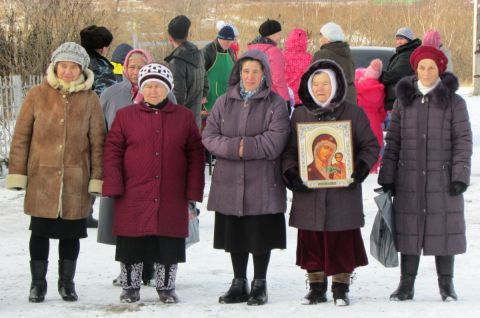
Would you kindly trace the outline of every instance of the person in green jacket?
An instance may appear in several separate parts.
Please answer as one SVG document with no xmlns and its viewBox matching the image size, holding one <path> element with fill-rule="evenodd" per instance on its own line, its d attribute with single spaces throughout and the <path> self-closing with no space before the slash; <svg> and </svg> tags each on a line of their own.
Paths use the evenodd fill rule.
<svg viewBox="0 0 480 318">
<path fill-rule="evenodd" d="M 208 85 L 204 85 L 203 96 L 202 102 L 205 111 L 210 112 L 217 98 L 225 93 L 227 89 L 229 77 L 235 61 L 234 51 L 231 47 L 235 39 L 235 33 L 233 27 L 227 24 L 220 29 L 215 40 L 206 45 L 202 50 L 205 62 L 205 68 L 208 78 Z"/>
</svg>

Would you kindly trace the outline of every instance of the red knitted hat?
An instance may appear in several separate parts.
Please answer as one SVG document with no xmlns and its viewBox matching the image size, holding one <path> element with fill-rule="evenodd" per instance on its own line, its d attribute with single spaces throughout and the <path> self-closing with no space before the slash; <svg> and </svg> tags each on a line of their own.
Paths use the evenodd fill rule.
<svg viewBox="0 0 480 318">
<path fill-rule="evenodd" d="M 421 45 L 411 54 L 410 59 L 410 63 L 413 69 L 416 71 L 419 62 L 424 59 L 431 59 L 435 62 L 437 66 L 439 71 L 440 76 L 446 69 L 448 63 L 448 59 L 442 51 L 432 46 L 425 45 Z"/>
</svg>

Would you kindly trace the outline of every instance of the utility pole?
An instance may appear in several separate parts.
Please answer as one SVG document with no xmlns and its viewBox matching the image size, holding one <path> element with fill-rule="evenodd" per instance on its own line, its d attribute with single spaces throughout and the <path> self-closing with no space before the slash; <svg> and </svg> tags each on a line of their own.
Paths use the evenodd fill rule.
<svg viewBox="0 0 480 318">
<path fill-rule="evenodd" d="M 473 95 L 480 95 L 480 15 L 479 4 L 478 0 L 474 0 L 474 28 L 473 32 L 474 42 L 473 40 L 474 45 L 473 50 L 474 54 L 473 59 L 474 57 L 473 70 L 473 82 L 474 86 Z"/>
</svg>

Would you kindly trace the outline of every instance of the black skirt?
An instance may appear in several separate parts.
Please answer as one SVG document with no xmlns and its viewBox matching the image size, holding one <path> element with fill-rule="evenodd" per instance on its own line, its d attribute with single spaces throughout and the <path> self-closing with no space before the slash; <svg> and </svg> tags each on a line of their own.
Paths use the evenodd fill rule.
<svg viewBox="0 0 480 318">
<path fill-rule="evenodd" d="M 249 216 L 239 217 L 226 215 L 216 212 L 215 214 L 214 237 L 214 249 L 221 249 L 231 253 L 241 253 L 264 254 L 274 249 L 286 249 L 286 232 L 285 217 L 283 213 L 253 216 Z"/>
<path fill-rule="evenodd" d="M 66 220 L 61 218 L 53 219 L 48 218 L 36 217 L 32 216 L 29 228 L 32 232 L 32 234 L 43 237 L 54 239 L 72 239 L 87 238 L 87 219 L 71 220 Z"/>
<path fill-rule="evenodd" d="M 165 265 L 174 264 L 185 262 L 185 238 L 180 238 L 160 236 L 132 237 L 117 236 L 115 260 L 127 264 L 132 264 L 142 262 L 157 262 Z"/>
</svg>

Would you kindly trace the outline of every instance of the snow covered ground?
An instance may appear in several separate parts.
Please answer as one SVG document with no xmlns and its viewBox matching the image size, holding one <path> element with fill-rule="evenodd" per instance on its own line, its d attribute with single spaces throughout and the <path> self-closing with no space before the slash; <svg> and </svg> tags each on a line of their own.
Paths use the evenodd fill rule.
<svg viewBox="0 0 480 318">
<path fill-rule="evenodd" d="M 438 291 L 433 257 L 422 257 L 414 301 L 390 302 L 387 297 L 398 286 L 399 268 L 386 269 L 371 257 L 369 266 L 358 268 L 350 293 L 352 302 L 350 307 L 335 307 L 329 293 L 329 301 L 324 304 L 309 306 L 301 305 L 301 299 L 307 292 L 304 272 L 295 265 L 296 230 L 288 228 L 288 249 L 273 251 L 268 276 L 269 303 L 263 306 L 251 307 L 245 304 L 225 305 L 218 304 L 218 296 L 228 289 L 232 276 L 229 254 L 212 249 L 213 227 L 213 213 L 205 211 L 205 203 L 201 205 L 202 212 L 200 216 L 201 242 L 187 249 L 187 262 L 180 265 L 177 280 L 177 292 L 181 300 L 177 305 L 166 305 L 159 302 L 155 289 L 151 287 L 142 287 L 140 304 L 121 304 L 119 300 L 120 288 L 112 286 L 111 281 L 119 273 L 119 265 L 114 260 L 114 247 L 96 243 L 96 229 L 88 229 L 89 238 L 82 240 L 75 282 L 80 301 L 72 303 L 63 302 L 57 292 L 57 242 L 53 240 L 50 249 L 50 265 L 47 277 L 49 289 L 44 303 L 34 304 L 27 302 L 30 282 L 28 243 L 30 233 L 28 229 L 29 218 L 23 214 L 23 192 L 6 191 L 4 187 L 4 180 L 0 178 L 0 221 L 3 225 L 0 232 L 0 317 L 183 317 L 309 317 L 330 316 L 371 318 L 400 317 L 480 317 L 480 294 L 480 252 L 480 200 L 478 196 L 480 189 L 480 97 L 471 97 L 471 89 L 464 89 L 460 92 L 467 100 L 474 133 L 474 152 L 471 185 L 465 196 L 468 249 L 467 253 L 456 258 L 455 277 L 454 282 L 460 301 L 447 303 L 442 302 Z M 373 199 L 377 175 L 371 175 L 366 181 L 363 188 L 366 225 L 362 232 L 368 252 L 370 230 L 376 211 Z M 205 202 L 208 195 L 210 177 L 205 192 Z M 249 268 L 249 278 L 253 276 L 251 262 Z"/>
</svg>

